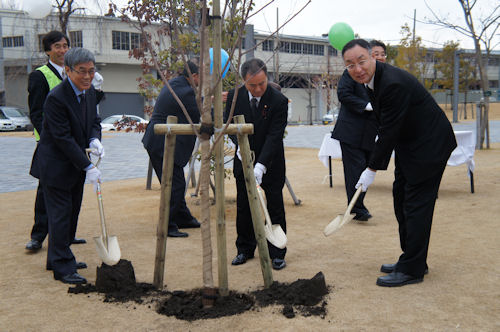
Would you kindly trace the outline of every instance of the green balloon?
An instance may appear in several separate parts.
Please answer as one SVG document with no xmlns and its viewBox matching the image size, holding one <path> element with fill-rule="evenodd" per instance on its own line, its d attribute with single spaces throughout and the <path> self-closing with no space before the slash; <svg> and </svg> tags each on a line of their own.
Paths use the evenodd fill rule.
<svg viewBox="0 0 500 332">
<path fill-rule="evenodd" d="M 330 43 L 333 47 L 339 51 L 341 51 L 345 45 L 350 41 L 354 39 L 354 33 L 352 29 L 348 24 L 341 22 L 335 24 L 331 27 L 329 31 L 328 36 Z"/>
</svg>

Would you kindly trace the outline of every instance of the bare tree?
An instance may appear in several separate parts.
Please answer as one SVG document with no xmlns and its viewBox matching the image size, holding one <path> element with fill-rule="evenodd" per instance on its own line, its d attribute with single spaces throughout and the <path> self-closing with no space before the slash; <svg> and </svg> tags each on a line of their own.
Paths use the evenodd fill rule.
<svg viewBox="0 0 500 332">
<path fill-rule="evenodd" d="M 458 0 L 464 14 L 465 26 L 459 25 L 451 22 L 435 13 L 429 5 L 425 2 L 428 9 L 432 12 L 433 18 L 428 20 L 424 23 L 432 24 L 454 30 L 473 39 L 474 44 L 476 61 L 479 71 L 480 79 L 480 83 L 483 93 L 485 106 L 480 117 L 480 133 L 478 145 L 481 150 L 486 136 L 486 148 L 489 148 L 489 125 L 488 121 L 489 105 L 489 83 L 487 73 L 487 66 L 490 53 L 498 44 L 494 44 L 494 39 L 497 31 L 500 25 L 500 5 L 498 2 L 492 8 L 488 8 L 488 13 L 486 17 L 475 18 L 473 14 L 473 10 L 478 3 L 478 0 Z M 482 43 L 486 53 L 486 59 L 484 59 L 481 48 Z"/>
<path fill-rule="evenodd" d="M 69 21 L 70 16 L 77 11 L 82 11 L 86 10 L 82 7 L 74 7 L 78 5 L 77 4 L 74 0 L 55 0 L 56 4 L 55 8 L 57 8 L 59 20 L 61 31 L 62 33 L 67 34 L 67 29 Z"/>
</svg>

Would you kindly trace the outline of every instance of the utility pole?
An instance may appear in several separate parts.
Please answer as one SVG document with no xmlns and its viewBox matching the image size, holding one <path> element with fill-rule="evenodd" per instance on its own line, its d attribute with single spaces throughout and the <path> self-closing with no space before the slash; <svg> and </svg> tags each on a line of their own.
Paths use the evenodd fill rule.
<svg viewBox="0 0 500 332">
<path fill-rule="evenodd" d="M 4 63 L 3 42 L 3 38 L 0 38 L 0 106 L 4 106 L 5 104 L 5 80 Z M 3 35 L 2 28 L 2 19 L 0 16 L 0 37 L 4 36 Z"/>
<path fill-rule="evenodd" d="M 275 82 L 279 84 L 279 57 L 280 47 L 279 42 L 280 44 L 279 37 L 279 17 L 278 13 L 280 9 L 276 8 L 276 35 L 275 40 L 276 42 L 274 56 L 275 54 L 274 69 L 274 76 Z"/>
<path fill-rule="evenodd" d="M 459 89 L 459 51 L 456 50 L 454 53 L 454 61 L 453 82 L 453 103 L 452 107 L 453 111 L 453 123 L 457 123 L 458 121 L 458 111 Z"/>
</svg>

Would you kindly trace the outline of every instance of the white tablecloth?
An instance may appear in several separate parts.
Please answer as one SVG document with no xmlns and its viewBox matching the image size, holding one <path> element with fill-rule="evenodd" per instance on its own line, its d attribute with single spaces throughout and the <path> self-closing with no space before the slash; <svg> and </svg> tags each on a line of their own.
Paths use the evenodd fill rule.
<svg viewBox="0 0 500 332">
<path fill-rule="evenodd" d="M 473 173 L 475 165 L 473 159 L 475 148 L 475 137 L 472 131 L 454 131 L 458 146 L 452 153 L 448 161 L 447 165 L 452 166 L 457 166 L 463 164 L 467 164 L 469 170 Z M 333 159 L 341 159 L 342 156 L 340 144 L 338 140 L 331 138 L 331 134 L 329 133 L 324 135 L 323 141 L 320 148 L 318 155 L 319 160 L 323 163 L 325 167 L 329 167 L 329 156 Z"/>
</svg>

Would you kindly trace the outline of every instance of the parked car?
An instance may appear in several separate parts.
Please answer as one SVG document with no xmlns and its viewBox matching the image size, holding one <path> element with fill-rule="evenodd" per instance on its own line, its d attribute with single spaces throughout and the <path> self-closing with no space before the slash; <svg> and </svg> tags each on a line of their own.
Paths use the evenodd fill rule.
<svg viewBox="0 0 500 332">
<path fill-rule="evenodd" d="M 3 113 L 0 113 L 0 131 L 11 131 L 15 130 L 16 126 L 12 123 L 12 121 L 7 118 Z"/>
<path fill-rule="evenodd" d="M 125 130 L 126 128 L 135 129 L 138 124 L 142 124 L 146 125 L 150 122 L 138 116 L 132 115 L 113 115 L 108 117 L 101 121 L 101 126 L 102 130 L 108 130 L 112 131 L 119 130 Z"/>
<path fill-rule="evenodd" d="M 327 112 L 328 113 L 324 115 L 322 119 L 323 124 L 335 123 L 337 119 L 338 115 L 338 108 L 335 108 L 331 110 Z"/>
<path fill-rule="evenodd" d="M 5 117 L 12 122 L 15 127 L 15 130 L 25 130 L 23 131 L 33 130 L 33 126 L 30 121 L 30 120 L 20 109 L 16 107 L 6 106 L 0 106 L 0 113 Z"/>
</svg>

